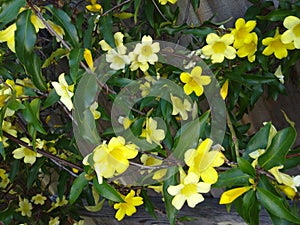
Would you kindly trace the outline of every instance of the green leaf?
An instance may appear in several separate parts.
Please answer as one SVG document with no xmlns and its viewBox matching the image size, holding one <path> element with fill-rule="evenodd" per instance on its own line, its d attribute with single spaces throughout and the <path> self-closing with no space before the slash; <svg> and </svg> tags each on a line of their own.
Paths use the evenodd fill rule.
<svg viewBox="0 0 300 225">
<path fill-rule="evenodd" d="M 61 96 L 58 96 L 55 90 L 56 89 L 51 89 L 48 95 L 43 104 L 43 109 L 45 109 L 53 105 L 54 104 L 58 101 L 59 101 L 60 97 Z"/>
<path fill-rule="evenodd" d="M 75 202 L 78 198 L 86 185 L 88 184 L 88 180 L 85 177 L 86 173 L 84 172 L 83 172 L 75 179 L 71 187 L 69 200 L 71 205 L 72 204 L 75 203 Z"/>
<path fill-rule="evenodd" d="M 38 174 L 40 170 L 40 169 L 44 163 L 46 159 L 44 158 L 40 158 L 42 159 L 37 160 L 32 167 L 31 167 L 27 177 L 27 185 L 26 183 L 27 189 L 30 189 L 35 181 L 38 179 Z"/>
<path fill-rule="evenodd" d="M 57 184 L 57 193 L 59 198 L 62 199 L 64 194 L 66 191 L 67 186 L 70 178 L 70 174 L 66 171 L 65 170 L 61 170 L 58 175 L 59 175 L 59 176 Z"/>
<path fill-rule="evenodd" d="M 124 202 L 124 201 L 116 189 L 111 186 L 104 180 L 103 180 L 102 184 L 99 184 L 97 179 L 96 176 L 93 180 L 93 183 L 96 191 L 103 197 L 107 199 L 111 200 L 115 202 Z"/>
<path fill-rule="evenodd" d="M 274 167 L 275 166 L 279 166 L 283 164 L 284 164 L 286 157 L 287 154 L 290 149 L 294 143 L 296 138 L 296 131 L 293 127 L 289 127 L 282 130 L 278 131 L 272 140 L 271 144 L 264 154 L 262 155 L 258 158 L 258 162 L 264 169 L 268 170 Z"/>
<path fill-rule="evenodd" d="M 290 14 L 291 16 L 291 12 L 292 11 L 283 9 L 280 9 L 276 10 L 272 10 L 271 12 L 264 16 L 257 16 L 258 19 L 263 20 L 268 20 L 273 22 L 278 21 L 283 21 L 285 17 L 289 16 Z"/>
<path fill-rule="evenodd" d="M 11 0 L 1 4 L 0 21 L 0 30 L 3 29 L 4 26 L 16 18 L 21 7 L 25 6 L 25 0 Z"/>
<path fill-rule="evenodd" d="M 283 202 L 281 198 L 275 195 L 269 191 L 265 189 L 258 187 L 257 188 L 257 197 L 259 201 L 266 209 L 270 214 L 275 215 L 280 218 L 284 219 L 297 224 L 300 224 L 300 218 L 299 218 L 291 212 L 290 208 L 287 207 Z"/>
<path fill-rule="evenodd" d="M 116 47 L 114 37 L 112 28 L 113 26 L 112 14 L 110 13 L 108 14 L 100 17 L 99 22 L 99 29 L 102 36 L 105 41 L 113 48 L 115 48 Z M 103 2 L 103 8 L 105 12 L 111 8 L 111 0 L 107 0 Z"/>
<path fill-rule="evenodd" d="M 102 199 L 101 201 L 94 206 L 84 206 L 86 209 L 87 210 L 91 212 L 96 212 L 100 211 L 103 207 L 103 205 L 105 201 L 105 199 Z"/>
<path fill-rule="evenodd" d="M 251 189 L 246 193 L 245 194 L 243 198 L 243 203 L 242 207 L 243 211 L 243 217 L 248 224 L 251 225 L 255 225 L 259 224 L 259 215 L 260 209 L 256 196 L 255 192 Z"/>
<path fill-rule="evenodd" d="M 76 28 L 74 24 L 72 24 L 71 19 L 68 14 L 64 11 L 56 8 L 52 5 L 49 5 L 45 7 L 48 11 L 50 11 L 53 17 L 54 21 L 55 22 L 64 29 L 66 36 L 66 40 L 70 41 L 70 42 L 73 47 L 77 47 L 79 44 L 79 40 Z"/>
<path fill-rule="evenodd" d="M 218 188 L 225 187 L 229 188 L 235 186 L 245 186 L 249 185 L 249 180 L 250 176 L 247 174 L 243 173 L 241 169 L 238 168 L 234 168 L 222 173 L 219 173 L 219 175 L 217 183 L 213 184 L 213 187 Z"/>
<path fill-rule="evenodd" d="M 167 188 L 171 185 L 177 185 L 177 181 L 176 177 L 177 175 L 176 171 L 177 169 L 176 167 L 172 167 L 168 169 L 167 175 L 168 179 L 165 179 L 163 183 L 163 195 L 167 216 L 169 220 L 170 225 L 175 225 L 176 219 L 178 212 L 178 211 L 172 204 L 172 202 L 173 196 L 172 196 L 167 192 Z M 168 175 L 170 174 L 171 176 Z"/>
<path fill-rule="evenodd" d="M 134 22 L 136 25 L 137 21 L 137 20 L 139 12 L 141 1 L 142 0 L 135 0 L 134 3 L 134 10 L 135 8 L 134 15 Z"/>
<path fill-rule="evenodd" d="M 145 208 L 145 209 L 152 217 L 157 219 L 156 213 L 155 212 L 155 208 L 153 204 L 148 195 L 147 190 L 143 189 L 142 190 L 140 195 L 143 199 L 143 205 Z"/>
<path fill-rule="evenodd" d="M 41 68 L 43 69 L 47 67 L 52 64 L 52 63 L 57 61 L 57 59 L 59 59 L 66 55 L 69 51 L 67 49 L 59 48 L 57 49 L 53 52 L 51 54 L 44 62 Z"/>
<path fill-rule="evenodd" d="M 69 59 L 70 75 L 75 84 L 78 76 L 78 72 L 80 68 L 80 63 L 83 57 L 83 49 L 79 48 L 75 48 L 73 49 L 72 49 L 69 55 Z"/>
<path fill-rule="evenodd" d="M 155 14 L 154 11 L 154 3 L 153 5 L 152 1 L 148 1 L 150 0 L 146 1 L 145 2 L 145 14 L 148 21 L 152 28 L 154 28 L 154 18 L 153 18 Z"/>
<path fill-rule="evenodd" d="M 237 160 L 239 168 L 245 173 L 250 175 L 250 176 L 254 177 L 256 176 L 256 172 L 254 168 L 252 166 L 246 159 L 239 157 L 238 156 Z"/>
</svg>

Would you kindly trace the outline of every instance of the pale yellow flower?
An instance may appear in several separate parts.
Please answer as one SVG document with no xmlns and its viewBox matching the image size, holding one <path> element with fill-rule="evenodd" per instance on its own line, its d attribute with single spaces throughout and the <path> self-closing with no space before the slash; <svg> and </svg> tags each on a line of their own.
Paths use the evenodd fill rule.
<svg viewBox="0 0 300 225">
<path fill-rule="evenodd" d="M 80 221 L 73 223 L 73 225 L 85 225 L 85 221 L 84 220 L 80 220 Z"/>
<path fill-rule="evenodd" d="M 95 120 L 99 119 L 101 116 L 101 114 L 98 110 L 97 112 L 98 104 L 96 101 L 90 106 L 90 111 L 91 111 Z"/>
<path fill-rule="evenodd" d="M 117 209 L 117 211 L 115 215 L 115 218 L 119 221 L 120 221 L 126 216 L 124 215 L 131 216 L 136 212 L 136 206 L 142 205 L 143 203 L 143 199 L 140 197 L 135 197 L 135 193 L 134 190 L 132 190 L 125 196 L 122 195 L 124 202 L 116 203 L 114 205 L 114 209 Z"/>
<path fill-rule="evenodd" d="M 191 172 L 190 171 L 186 177 L 183 171 L 180 176 L 184 175 L 183 179 L 181 176 L 181 182 L 179 185 L 173 186 L 169 186 L 167 190 L 170 195 L 175 196 L 172 201 L 172 205 L 178 210 L 180 210 L 186 201 L 189 207 L 193 208 L 199 203 L 205 200 L 201 193 L 206 193 L 210 192 L 211 184 L 202 182 L 199 182 L 199 178 L 196 173 Z"/>
<path fill-rule="evenodd" d="M 159 159 L 149 155 L 145 154 L 143 154 L 140 159 L 143 164 L 143 165 L 148 166 L 152 166 L 154 167 L 162 165 L 163 161 L 164 160 Z M 152 179 L 156 180 L 160 180 L 166 175 L 167 171 L 167 169 L 160 169 L 156 171 L 155 171 L 152 177 Z M 157 153 L 152 153 L 155 155 L 157 155 Z M 147 171 L 150 172 L 152 172 L 152 170 Z"/>
<path fill-rule="evenodd" d="M 268 46 L 263 50 L 262 54 L 268 56 L 274 53 L 275 57 L 279 59 L 281 59 L 287 57 L 288 53 L 289 52 L 286 50 L 291 50 L 295 48 L 293 43 L 292 42 L 290 43 L 284 44 L 281 38 L 283 36 L 279 34 L 279 30 L 277 27 L 274 37 L 268 37 L 263 39 L 262 42 L 263 45 Z"/>
<path fill-rule="evenodd" d="M 155 120 L 151 117 L 147 118 L 146 119 L 145 124 L 145 128 L 143 128 L 141 136 L 142 137 L 146 138 L 146 141 L 152 144 L 152 142 L 156 143 L 156 144 L 160 145 L 160 141 L 161 141 L 165 138 L 165 134 L 164 130 L 160 129 L 157 129 L 157 121 Z"/>
<path fill-rule="evenodd" d="M 39 31 L 39 29 L 43 29 L 47 28 L 45 26 L 39 18 L 40 17 L 36 16 L 33 12 L 30 17 L 31 22 L 34 26 L 37 34 Z"/>
<path fill-rule="evenodd" d="M 117 52 L 122 55 L 126 54 L 127 49 L 126 46 L 124 46 L 123 42 L 124 34 L 120 33 L 122 32 L 117 32 L 114 34 L 114 38 L 116 49 Z M 113 49 L 105 40 L 101 40 L 99 43 L 103 51 L 109 51 Z"/>
<path fill-rule="evenodd" d="M 52 217 L 51 216 L 48 224 L 51 225 L 59 225 L 60 223 L 59 217 L 53 217 L 55 218 Z"/>
<path fill-rule="evenodd" d="M 62 27 L 52 22 L 52 21 L 49 20 L 47 21 L 48 23 L 51 27 L 62 40 L 64 38 L 62 37 L 66 34 L 65 33 Z M 56 37 L 56 41 L 59 42 L 61 41 Z"/>
<path fill-rule="evenodd" d="M 149 63 L 153 65 L 154 63 L 158 61 L 158 57 L 156 53 L 157 53 L 160 51 L 160 47 L 158 42 L 153 43 L 152 37 L 148 35 L 149 36 L 145 35 L 142 38 L 142 43 L 137 43 L 133 52 L 137 55 L 137 61 L 143 63 Z"/>
<path fill-rule="evenodd" d="M 45 201 L 47 198 L 41 194 L 36 194 L 36 195 L 31 198 L 31 199 L 35 205 L 39 205 L 37 204 L 44 205 L 45 203 Z"/>
<path fill-rule="evenodd" d="M 212 184 L 216 183 L 218 179 L 218 174 L 214 167 L 218 167 L 222 165 L 223 164 L 225 160 L 225 156 L 218 150 L 213 150 L 209 151 L 211 148 L 213 141 L 208 138 L 201 142 L 197 148 L 198 149 L 190 149 L 185 152 L 184 158 L 185 162 L 189 167 L 189 172 L 193 172 L 199 176 L 204 182 Z"/>
<path fill-rule="evenodd" d="M 252 20 L 251 20 L 247 22 L 242 18 L 238 18 L 235 23 L 235 27 L 231 32 L 234 36 L 234 42 L 233 47 L 237 48 L 241 48 L 244 44 L 249 44 L 254 41 L 253 38 L 255 33 L 249 33 L 255 28 L 256 24 L 256 21 Z"/>
<path fill-rule="evenodd" d="M 174 4 L 178 1 L 176 0 L 158 0 L 161 5 L 164 5 L 168 3 L 169 2 L 172 4 Z"/>
<path fill-rule="evenodd" d="M 131 71 L 134 71 L 140 68 L 143 72 L 147 71 L 149 68 L 149 64 L 146 62 L 139 62 L 138 59 L 138 55 L 133 52 L 131 52 L 130 51 L 129 56 L 131 63 L 130 67 Z"/>
<path fill-rule="evenodd" d="M 203 85 L 207 85 L 211 82 L 211 78 L 209 76 L 203 75 L 202 74 L 202 69 L 200 66 L 196 66 L 191 72 L 191 73 L 186 72 L 182 72 L 180 75 L 180 80 L 185 84 L 183 88 L 185 93 L 188 95 L 190 95 L 193 91 L 197 96 L 201 96 L 202 95 L 204 90 Z"/>
<path fill-rule="evenodd" d="M 9 183 L 10 181 L 9 177 L 8 176 L 8 175 L 4 169 L 0 169 L 0 180 L 1 180 L 0 184 L 0 188 L 1 188 L 5 189 Z"/>
<path fill-rule="evenodd" d="M 118 119 L 118 122 L 123 125 L 123 126 L 125 130 L 129 128 L 134 121 L 134 120 L 129 119 L 128 117 L 124 117 L 120 116 Z"/>
<path fill-rule="evenodd" d="M 187 111 L 191 111 L 192 110 L 191 103 L 186 99 L 185 99 L 182 101 L 179 97 L 173 96 L 171 93 L 170 96 L 173 108 L 172 115 L 175 115 L 180 114 L 183 120 L 187 120 L 188 118 L 188 116 Z"/>
<path fill-rule="evenodd" d="M 293 16 L 289 16 L 285 18 L 283 22 L 284 27 L 288 29 L 288 30 L 283 33 L 281 39 L 284 44 L 290 44 L 292 41 L 296 49 L 300 49 L 300 19 L 297 17 Z"/>
<path fill-rule="evenodd" d="M 151 89 L 150 82 L 146 82 L 148 81 L 144 82 L 146 83 L 140 84 L 139 90 L 140 88 L 142 97 L 147 97 L 145 96 L 149 95 Z"/>
<path fill-rule="evenodd" d="M 5 29 L 1 31 L 0 32 L 0 43 L 5 42 L 7 42 L 7 45 L 10 50 L 15 53 L 15 34 L 16 28 L 17 28 L 15 23 L 13 23 L 13 24 L 9 26 Z"/>
<path fill-rule="evenodd" d="M 288 186 L 292 188 L 296 191 L 297 191 L 297 187 L 299 187 L 300 185 L 300 175 L 293 177 L 290 176 L 290 175 L 280 172 L 279 170 L 283 168 L 283 166 L 278 166 L 274 167 L 267 171 L 269 172 L 274 176 L 276 180 L 279 184 L 283 184 Z"/>
<path fill-rule="evenodd" d="M 274 73 L 274 74 L 279 80 L 283 85 L 284 83 L 284 76 L 282 72 L 281 65 L 279 65 Z"/>
<path fill-rule="evenodd" d="M 64 74 L 63 72 L 58 78 L 58 81 L 60 82 L 51 82 L 51 83 L 54 88 L 56 92 L 60 97 L 60 101 L 66 106 L 69 111 L 71 111 L 73 107 L 73 104 L 71 99 L 74 94 L 73 92 L 74 90 L 74 85 L 68 85 L 68 84 L 65 79 Z"/>
<path fill-rule="evenodd" d="M 18 212 L 21 212 L 21 215 L 24 216 L 31 217 L 32 213 L 32 205 L 29 201 L 29 200 L 25 198 L 23 199 L 22 200 L 20 196 L 19 199 L 19 208 L 15 210 Z"/>
<path fill-rule="evenodd" d="M 130 59 L 128 55 L 122 54 L 115 50 L 116 49 L 111 49 L 106 55 L 106 61 L 110 63 L 111 63 L 110 66 L 111 69 L 116 70 L 124 69 L 126 65 L 130 64 Z"/>
<path fill-rule="evenodd" d="M 236 50 L 231 46 L 229 45 L 233 44 L 234 40 L 234 35 L 232 34 L 226 34 L 221 37 L 214 33 L 209 33 L 211 34 L 208 34 L 206 39 L 207 45 L 202 48 L 203 55 L 210 56 L 212 63 L 220 63 L 224 61 L 224 58 L 230 59 L 234 59 L 236 56 Z"/>
<path fill-rule="evenodd" d="M 252 41 L 249 43 L 244 43 L 237 51 L 237 55 L 241 58 L 248 56 L 247 57 L 249 62 L 254 62 L 256 57 L 255 54 L 256 50 L 257 52 L 257 47 L 258 39 L 257 34 L 253 32 L 254 33 L 250 33 L 250 36 L 254 36 L 252 37 Z"/>
</svg>

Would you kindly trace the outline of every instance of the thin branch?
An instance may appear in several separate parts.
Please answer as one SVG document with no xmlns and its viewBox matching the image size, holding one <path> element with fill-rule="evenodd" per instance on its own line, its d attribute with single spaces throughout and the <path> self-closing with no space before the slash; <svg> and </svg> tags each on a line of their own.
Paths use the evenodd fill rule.
<svg viewBox="0 0 300 225">
<path fill-rule="evenodd" d="M 163 18 L 165 21 L 166 19 L 166 21 L 171 23 L 172 22 L 168 20 L 161 11 L 155 1 L 156 0 L 152 0 L 152 2 L 159 13 Z"/>
<path fill-rule="evenodd" d="M 100 15 L 103 16 L 104 16 L 116 9 L 126 4 L 132 0 L 127 0 L 117 5 L 106 11 L 102 14 Z"/>
</svg>

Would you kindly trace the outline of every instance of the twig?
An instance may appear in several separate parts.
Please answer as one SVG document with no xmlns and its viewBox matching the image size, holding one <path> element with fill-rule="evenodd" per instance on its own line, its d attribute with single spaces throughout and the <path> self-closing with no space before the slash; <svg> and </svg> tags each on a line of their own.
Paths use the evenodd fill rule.
<svg viewBox="0 0 300 225">
<path fill-rule="evenodd" d="M 106 11 L 102 14 L 100 15 L 103 16 L 104 16 L 111 12 L 117 8 L 118 8 L 126 4 L 132 0 L 127 0 L 117 5 Z"/>
<path fill-rule="evenodd" d="M 155 1 L 156 0 L 152 0 L 152 2 L 159 13 L 163 18 L 164 19 L 168 22 L 172 22 L 168 20 L 161 11 L 157 5 Z"/>
<path fill-rule="evenodd" d="M 227 107 L 226 109 L 226 118 L 227 124 L 231 134 L 232 138 L 232 140 L 234 144 L 235 149 L 236 157 L 239 158 L 239 145 L 237 137 L 232 123 L 230 117 Z"/>
</svg>

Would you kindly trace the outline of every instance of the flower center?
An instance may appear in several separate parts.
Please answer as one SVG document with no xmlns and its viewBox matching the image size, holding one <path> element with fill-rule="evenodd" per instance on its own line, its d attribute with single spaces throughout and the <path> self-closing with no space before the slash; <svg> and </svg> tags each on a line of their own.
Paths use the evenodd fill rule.
<svg viewBox="0 0 300 225">
<path fill-rule="evenodd" d="M 181 194 L 185 195 L 183 196 L 189 197 L 194 194 L 197 193 L 197 185 L 193 183 L 185 185 L 183 189 L 181 190 Z"/>
<path fill-rule="evenodd" d="M 120 65 L 124 64 L 124 60 L 120 57 L 119 56 L 115 56 L 114 59 L 114 63 L 118 65 Z"/>
<path fill-rule="evenodd" d="M 293 33 L 296 35 L 294 36 L 300 37 L 300 24 L 296 25 L 293 29 Z"/>
<path fill-rule="evenodd" d="M 226 49 L 226 44 L 225 46 L 224 42 L 216 42 L 212 47 L 214 52 L 217 53 L 224 53 Z"/>
<path fill-rule="evenodd" d="M 153 54 L 153 52 L 151 46 L 147 45 L 144 45 L 141 50 L 142 55 L 146 56 L 147 57 L 148 57 Z"/>
</svg>

